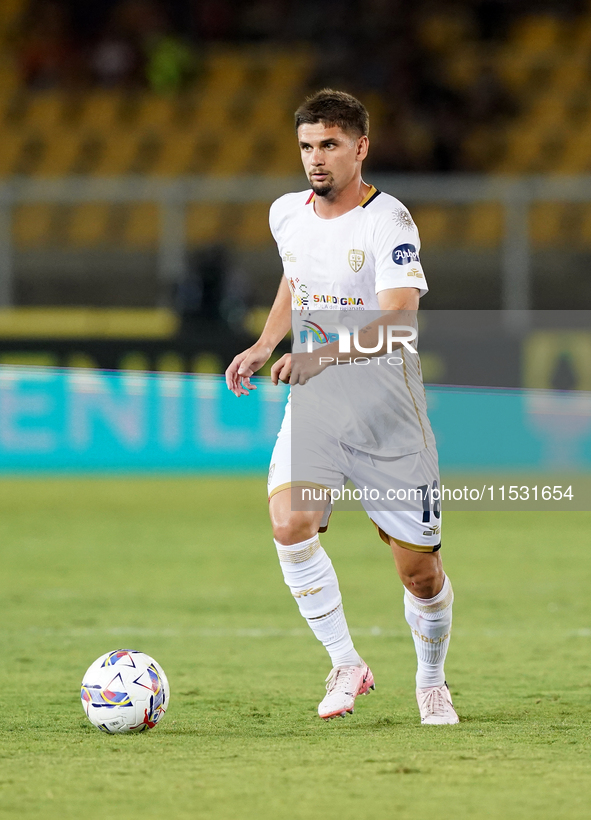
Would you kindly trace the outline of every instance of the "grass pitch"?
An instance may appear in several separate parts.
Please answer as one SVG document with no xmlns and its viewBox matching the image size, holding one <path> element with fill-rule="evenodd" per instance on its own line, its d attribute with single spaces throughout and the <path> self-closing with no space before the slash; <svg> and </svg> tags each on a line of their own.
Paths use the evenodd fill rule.
<svg viewBox="0 0 591 820">
<path fill-rule="evenodd" d="M 171 818 L 284 820 L 383 818 L 588 818 L 591 799 L 589 740 L 591 680 L 590 513 L 448 513 L 444 526 L 444 562 L 455 588 L 454 628 L 446 672 L 462 724 L 452 727 L 420 727 L 414 697 L 414 649 L 403 617 L 402 592 L 390 555 L 363 514 L 336 514 L 323 541 L 336 565 L 356 646 L 375 672 L 377 691 L 359 700 L 354 717 L 323 723 L 315 714 L 330 664 L 324 650 L 308 631 L 282 581 L 266 517 L 265 485 L 263 479 L 4 479 L 0 483 L 1 627 L 0 816 L 26 818 Z M 79 685 L 85 669 L 100 654 L 119 647 L 139 648 L 157 658 L 171 682 L 171 704 L 163 723 L 150 733 L 127 736 L 103 736 L 87 722 L 79 702 Z"/>
</svg>

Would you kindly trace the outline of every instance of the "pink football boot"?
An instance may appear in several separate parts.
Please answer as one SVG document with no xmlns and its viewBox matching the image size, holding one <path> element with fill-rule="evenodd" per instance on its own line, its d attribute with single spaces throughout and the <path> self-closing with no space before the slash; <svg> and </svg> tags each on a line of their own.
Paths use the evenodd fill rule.
<svg viewBox="0 0 591 820">
<path fill-rule="evenodd" d="M 339 716 L 345 717 L 346 713 L 353 713 L 355 700 L 358 695 L 366 695 L 370 689 L 375 689 L 373 674 L 364 662 L 362 666 L 346 666 L 333 668 L 326 680 L 326 686 L 327 694 L 319 705 L 318 710 L 319 716 L 326 720 Z"/>
</svg>

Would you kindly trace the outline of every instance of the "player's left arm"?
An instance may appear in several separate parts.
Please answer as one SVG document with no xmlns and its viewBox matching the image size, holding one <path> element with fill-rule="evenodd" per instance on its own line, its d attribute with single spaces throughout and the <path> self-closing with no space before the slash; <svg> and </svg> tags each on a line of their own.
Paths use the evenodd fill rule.
<svg viewBox="0 0 591 820">
<path fill-rule="evenodd" d="M 381 310 L 386 311 L 398 311 L 402 310 L 409 311 L 417 311 L 419 307 L 420 292 L 419 289 L 412 287 L 397 287 L 395 288 L 390 288 L 380 291 L 377 295 L 379 305 Z"/>
</svg>

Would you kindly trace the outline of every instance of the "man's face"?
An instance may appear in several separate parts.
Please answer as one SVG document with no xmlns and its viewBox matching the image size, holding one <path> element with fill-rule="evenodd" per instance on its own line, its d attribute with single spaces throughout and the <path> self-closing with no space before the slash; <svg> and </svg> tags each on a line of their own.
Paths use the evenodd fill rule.
<svg viewBox="0 0 591 820">
<path fill-rule="evenodd" d="M 368 138 L 356 136 L 346 132 L 337 126 L 326 126 L 321 123 L 301 125 L 298 130 L 298 139 L 303 165 L 315 195 L 332 199 L 351 182 L 360 169 L 363 160 L 367 154 Z"/>
</svg>

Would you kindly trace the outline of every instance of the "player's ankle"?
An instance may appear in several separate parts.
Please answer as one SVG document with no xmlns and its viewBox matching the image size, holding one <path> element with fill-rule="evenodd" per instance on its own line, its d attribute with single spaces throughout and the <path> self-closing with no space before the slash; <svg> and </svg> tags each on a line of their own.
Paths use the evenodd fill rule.
<svg viewBox="0 0 591 820">
<path fill-rule="evenodd" d="M 445 683 L 445 676 L 443 663 L 433 664 L 427 663 L 419 659 L 418 662 L 418 667 L 416 675 L 416 688 L 421 690 L 430 688 L 443 686 Z"/>
<path fill-rule="evenodd" d="M 340 654 L 330 653 L 333 668 L 340 667 L 354 666 L 359 667 L 363 666 L 364 662 L 360 655 L 356 652 L 355 648 L 345 653 L 338 653 Z"/>
</svg>

